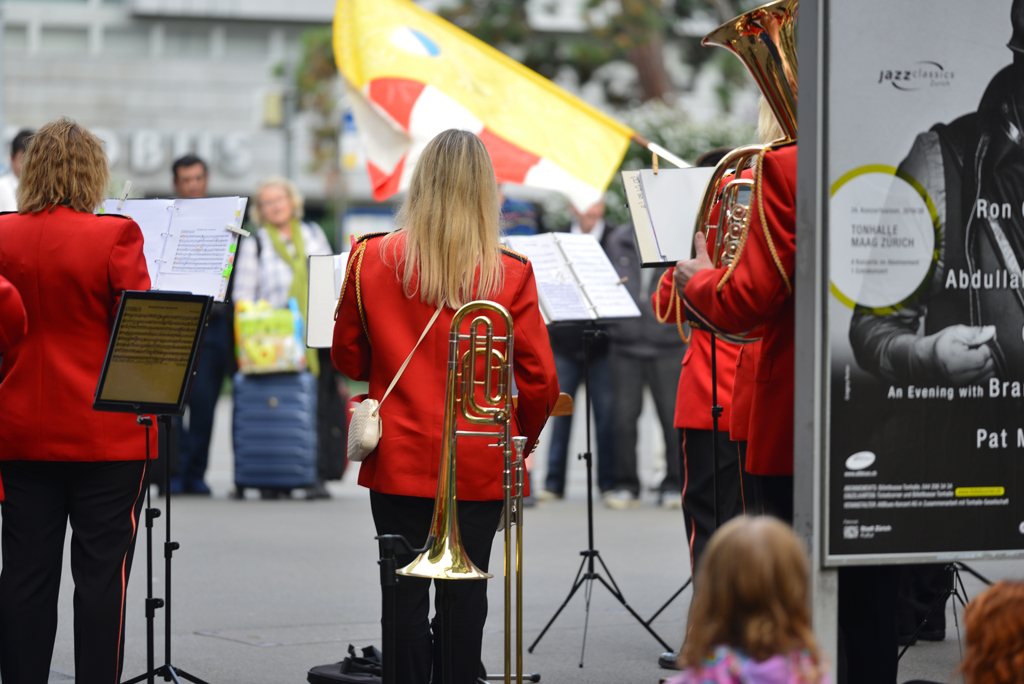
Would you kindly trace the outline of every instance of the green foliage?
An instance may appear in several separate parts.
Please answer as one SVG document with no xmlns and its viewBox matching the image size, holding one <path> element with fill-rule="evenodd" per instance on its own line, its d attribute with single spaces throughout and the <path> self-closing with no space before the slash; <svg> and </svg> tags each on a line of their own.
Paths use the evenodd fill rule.
<svg viewBox="0 0 1024 684">
<path fill-rule="evenodd" d="M 333 51 L 333 31 L 331 26 L 306 30 L 301 37 L 301 52 L 295 75 L 295 85 L 298 111 L 311 111 L 317 114 L 318 123 L 312 129 L 312 171 L 328 170 L 334 165 L 338 154 L 339 120 L 337 109 L 337 69 Z"/>
</svg>

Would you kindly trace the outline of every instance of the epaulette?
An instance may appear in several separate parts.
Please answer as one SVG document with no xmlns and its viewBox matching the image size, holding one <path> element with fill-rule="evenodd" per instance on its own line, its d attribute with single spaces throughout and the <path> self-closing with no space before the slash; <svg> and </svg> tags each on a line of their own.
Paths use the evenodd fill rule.
<svg viewBox="0 0 1024 684">
<path fill-rule="evenodd" d="M 383 236 L 388 234 L 392 231 L 377 231 L 368 233 L 362 235 L 357 238 L 356 243 L 357 244 L 369 239 L 375 237 Z"/>
<path fill-rule="evenodd" d="M 131 216 L 113 213 L 104 213 L 102 214 L 97 214 L 95 215 L 102 218 L 105 217 L 111 217 L 123 219 L 128 220 L 133 220 Z"/>
<path fill-rule="evenodd" d="M 769 149 L 773 151 L 797 144 L 797 140 L 791 140 L 787 141 L 779 141 L 771 143 L 765 146 Z"/>
<path fill-rule="evenodd" d="M 503 246 L 501 248 L 502 253 L 510 257 L 518 260 L 523 263 L 528 263 L 528 257 L 522 254 Z"/>
<path fill-rule="evenodd" d="M 19 213 L 15 210 L 13 211 L 6 211 L 0 212 L 0 216 L 5 215 L 15 214 Z"/>
</svg>

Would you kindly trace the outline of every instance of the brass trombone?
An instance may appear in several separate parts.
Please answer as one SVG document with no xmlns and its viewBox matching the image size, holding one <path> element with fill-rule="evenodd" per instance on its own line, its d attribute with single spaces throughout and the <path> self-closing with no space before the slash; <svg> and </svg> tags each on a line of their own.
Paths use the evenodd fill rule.
<svg viewBox="0 0 1024 684">
<path fill-rule="evenodd" d="M 523 682 L 522 667 L 522 556 L 523 548 L 522 525 L 523 494 L 525 485 L 525 437 L 512 437 L 513 398 L 512 391 L 513 322 L 507 310 L 499 304 L 488 301 L 475 301 L 462 306 L 456 313 L 450 326 L 448 363 L 442 449 L 435 506 L 430 532 L 435 538 L 430 548 L 397 572 L 402 575 L 445 580 L 485 579 L 493 576 L 476 567 L 465 551 L 459 531 L 456 501 L 457 470 L 456 457 L 458 437 L 494 437 L 497 441 L 489 446 L 502 448 L 504 456 L 504 508 L 502 519 L 504 531 L 505 621 L 504 681 L 509 684 L 513 678 L 519 684 Z M 516 529 L 514 555 L 516 594 L 515 618 L 516 640 L 516 671 L 512 675 L 512 576 L 513 554 L 511 532 L 513 525 Z M 459 415 L 471 424 L 493 429 L 458 430 Z M 446 681 L 450 681 L 450 667 L 448 661 L 444 665 Z M 443 652 L 449 662 L 450 644 L 444 643 Z M 466 319 L 470 320 L 468 333 L 460 332 Z M 505 329 L 496 335 L 495 319 Z"/>
</svg>

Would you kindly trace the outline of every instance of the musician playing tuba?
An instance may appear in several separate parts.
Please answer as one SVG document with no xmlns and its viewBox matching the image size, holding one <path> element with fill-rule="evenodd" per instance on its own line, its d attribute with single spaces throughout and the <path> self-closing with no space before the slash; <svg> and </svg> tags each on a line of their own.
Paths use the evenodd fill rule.
<svg viewBox="0 0 1024 684">
<path fill-rule="evenodd" d="M 362 464 L 358 483 L 370 489 L 370 501 L 377 534 L 401 534 L 415 547 L 424 545 L 432 522 L 442 445 L 450 327 L 456 309 L 473 300 L 491 300 L 509 311 L 514 322 L 513 372 L 519 397 L 512 423 L 513 434 L 526 436 L 528 454 L 556 401 L 558 387 L 553 358 L 541 316 L 533 270 L 526 258 L 499 246 L 499 203 L 494 170 L 484 145 L 473 133 L 450 129 L 436 136 L 424 149 L 413 172 L 409 192 L 397 216 L 397 231 L 364 236 L 351 253 L 330 352 L 336 368 L 350 377 L 369 381 L 369 398 L 380 400 L 439 306 L 442 312 L 426 333 L 387 400 L 380 404 L 381 442 Z M 466 555 L 485 572 L 503 504 L 503 451 L 487 446 L 495 440 L 469 437 L 460 442 L 457 475 L 458 517 Z M 397 585 L 396 681 L 412 684 L 440 681 L 440 624 L 438 614 L 428 623 L 430 578 L 402 577 Z M 487 613 L 486 581 L 447 581 L 451 601 L 452 681 L 457 684 L 475 683 L 480 668 L 482 631 Z M 398 566 L 412 562 L 412 555 L 397 555 Z M 496 331 L 504 326 L 493 316 Z"/>
<path fill-rule="evenodd" d="M 797 167 L 796 120 L 785 115 L 795 113 L 795 106 L 797 77 L 795 58 L 774 69 L 781 77 L 770 90 L 759 79 L 759 86 L 787 137 L 782 142 L 765 146 L 756 156 L 752 174 L 753 183 L 743 234 L 730 265 L 713 266 L 703 233 L 695 235 L 696 258 L 677 263 L 674 274 L 676 289 L 689 317 L 710 328 L 737 335 L 761 327 L 760 349 L 754 371 L 755 383 L 751 406 L 746 469 L 755 475 L 763 503 L 780 517 L 792 522 L 793 506 L 794 346 L 794 286 L 796 247 L 796 193 Z M 848 671 L 838 672 L 836 680 L 850 684 L 896 684 L 897 669 L 896 601 L 899 569 L 884 567 L 843 568 L 839 580 L 840 663 L 846 662 Z M 778 0 L 734 20 L 743 35 L 755 35 L 757 42 L 782 46 L 788 42 L 777 18 L 788 12 L 795 17 L 796 1 Z M 756 78 L 770 69 L 751 69 Z M 785 55 L 785 50 L 769 50 L 773 55 Z"/>
</svg>

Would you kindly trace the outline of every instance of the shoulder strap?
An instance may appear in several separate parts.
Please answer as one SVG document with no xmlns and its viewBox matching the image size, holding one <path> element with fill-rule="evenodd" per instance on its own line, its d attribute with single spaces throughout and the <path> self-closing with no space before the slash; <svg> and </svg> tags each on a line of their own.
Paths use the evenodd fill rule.
<svg viewBox="0 0 1024 684">
<path fill-rule="evenodd" d="M 379 407 L 391 392 L 394 387 L 402 375 L 418 347 L 438 317 L 441 311 L 441 307 L 439 306 L 424 329 L 416 344 L 411 352 L 396 374 L 388 388 L 378 404 L 378 406 L 373 415 L 376 416 L 379 411 Z"/>
</svg>

